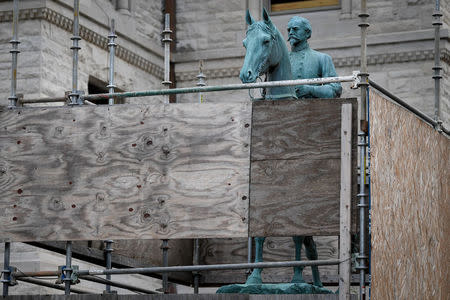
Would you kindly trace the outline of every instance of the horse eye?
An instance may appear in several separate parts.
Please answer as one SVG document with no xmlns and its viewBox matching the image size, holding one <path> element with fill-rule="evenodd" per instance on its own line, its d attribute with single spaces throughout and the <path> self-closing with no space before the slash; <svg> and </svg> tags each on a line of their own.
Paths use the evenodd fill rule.
<svg viewBox="0 0 450 300">
<path fill-rule="evenodd" d="M 263 43 L 265 45 L 269 44 L 270 42 L 270 40 L 264 40 Z"/>
</svg>

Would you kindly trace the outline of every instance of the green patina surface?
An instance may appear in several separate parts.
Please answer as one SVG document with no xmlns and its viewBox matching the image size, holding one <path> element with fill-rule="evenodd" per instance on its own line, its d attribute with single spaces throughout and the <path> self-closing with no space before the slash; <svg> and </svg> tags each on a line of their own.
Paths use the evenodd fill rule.
<svg viewBox="0 0 450 300">
<path fill-rule="evenodd" d="M 333 77 L 337 76 L 334 65 L 330 56 L 326 54 L 314 50 L 309 47 L 308 40 L 311 36 L 312 29 L 308 19 L 296 16 L 289 21 L 287 28 L 289 37 L 288 39 L 291 45 L 291 51 L 289 55 L 291 66 L 291 70 L 293 74 L 293 79 L 301 79 L 316 78 Z M 342 88 L 340 83 L 331 83 L 322 85 L 302 85 L 295 88 L 296 94 L 298 98 L 338 98 L 341 94 Z"/>
<path fill-rule="evenodd" d="M 216 293 L 220 294 L 227 293 L 254 294 L 332 294 L 333 292 L 327 289 L 309 284 L 305 283 L 281 283 L 279 284 L 236 284 L 224 286 L 218 289 Z"/>
</svg>

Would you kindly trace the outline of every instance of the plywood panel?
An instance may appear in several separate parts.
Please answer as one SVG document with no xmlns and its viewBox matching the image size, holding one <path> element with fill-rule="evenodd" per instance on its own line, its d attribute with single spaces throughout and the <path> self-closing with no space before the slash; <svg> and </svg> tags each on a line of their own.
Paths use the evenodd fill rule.
<svg viewBox="0 0 450 300">
<path fill-rule="evenodd" d="M 234 239 L 209 239 L 201 240 L 200 249 L 200 264 L 242 263 L 247 261 L 247 239 L 240 238 Z M 294 243 L 290 237 L 270 237 L 265 240 L 263 256 L 265 261 L 280 261 L 295 260 L 295 250 Z M 211 271 L 201 272 L 201 283 L 204 285 L 210 285 L 217 286 L 225 284 L 242 283 L 246 281 L 246 270 L 225 270 L 223 271 Z M 317 247 L 319 259 L 338 259 L 338 238 L 331 236 L 319 236 L 314 238 Z M 293 268 L 271 268 L 263 271 L 262 276 L 264 283 L 271 283 L 290 282 L 293 275 Z M 338 270 L 338 266 L 320 266 L 319 268 L 323 282 L 329 282 L 328 278 L 337 279 Z M 311 268 L 307 267 L 304 270 L 305 280 L 311 279 Z M 304 251 L 302 251 L 302 259 L 306 259 Z"/>
<path fill-rule="evenodd" d="M 201 104 L 144 105 L 138 106 L 127 105 L 86 107 L 42 108 L 9 110 L 0 108 L 0 192 L 0 239 L 16 241 L 191 238 L 247 236 L 250 126 L 250 104 Z"/>
<path fill-rule="evenodd" d="M 341 146 L 341 107 L 343 103 L 351 103 L 353 112 L 352 127 L 352 195 L 354 200 L 356 195 L 356 99 L 317 99 L 304 101 L 272 101 L 256 102 L 253 106 L 251 163 L 250 208 L 250 222 L 249 227 L 251 236 L 331 235 L 339 235 L 340 164 Z"/>
<path fill-rule="evenodd" d="M 371 188 L 372 194 L 372 299 L 449 299 L 449 270 L 450 252 L 449 233 L 450 207 L 449 174 L 450 166 L 449 159 L 450 141 L 447 137 L 437 132 L 427 124 L 408 111 L 390 102 L 371 90 L 370 98 Z"/>
</svg>

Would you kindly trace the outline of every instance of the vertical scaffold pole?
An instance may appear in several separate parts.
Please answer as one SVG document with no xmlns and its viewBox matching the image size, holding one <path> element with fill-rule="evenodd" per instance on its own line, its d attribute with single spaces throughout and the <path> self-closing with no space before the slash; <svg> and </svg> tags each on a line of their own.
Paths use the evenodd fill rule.
<svg viewBox="0 0 450 300">
<path fill-rule="evenodd" d="M 200 60 L 199 65 L 199 74 L 195 77 L 198 79 L 197 86 L 206 86 L 205 78 L 207 77 L 202 73 L 203 67 L 203 60 Z M 193 265 L 198 265 L 199 263 L 199 239 L 194 239 L 193 260 Z M 196 272 L 193 272 L 194 282 L 194 294 L 198 294 L 199 292 L 199 286 L 200 274 L 198 271 L 194 271 Z M 203 93 L 199 92 L 199 103 L 203 103 Z"/>
<path fill-rule="evenodd" d="M 21 53 L 18 49 L 18 44 L 20 43 L 18 40 L 18 23 L 19 11 L 18 0 L 13 0 L 13 13 L 12 36 L 12 40 L 10 41 L 12 48 L 10 52 L 12 56 L 11 79 L 11 93 L 9 98 L 8 96 L 9 104 L 9 108 L 14 108 L 17 106 L 17 102 L 18 98 L 16 93 L 17 87 L 17 63 L 18 53 Z"/>
<path fill-rule="evenodd" d="M 166 239 L 165 238 L 162 242 L 162 244 L 161 248 L 163 252 L 163 266 L 166 267 L 168 266 L 168 248 L 169 250 L 168 244 L 168 240 Z M 162 276 L 163 293 L 166 294 L 169 292 L 168 289 L 168 274 L 166 271 Z"/>
<path fill-rule="evenodd" d="M 10 242 L 5 242 L 4 255 L 4 266 L 2 271 L 3 273 L 3 277 L 2 281 L 3 285 L 3 295 L 4 297 L 8 296 L 10 282 L 11 278 L 10 261 L 10 246 L 11 248 Z"/>
<path fill-rule="evenodd" d="M 193 265 L 199 265 L 199 239 L 194 239 L 193 260 Z M 199 284 L 200 274 L 198 271 L 194 271 L 196 272 L 193 272 L 194 280 L 194 294 L 198 294 L 199 292 Z"/>
<path fill-rule="evenodd" d="M 200 60 L 199 65 L 199 74 L 195 77 L 199 80 L 198 81 L 196 85 L 200 87 L 205 86 L 206 86 L 206 77 L 203 73 L 203 60 Z M 203 103 L 203 94 L 201 91 L 199 94 L 199 103 Z"/>
<path fill-rule="evenodd" d="M 161 83 L 168 89 L 169 89 L 172 82 L 170 80 L 170 44 L 172 40 L 170 37 L 170 35 L 172 32 L 170 28 L 170 14 L 166 13 L 165 16 L 165 29 L 163 30 L 163 34 L 164 36 L 162 42 L 163 40 L 164 46 L 164 81 Z M 164 95 L 164 103 L 167 104 L 169 103 L 169 95 Z"/>
<path fill-rule="evenodd" d="M 359 141 L 358 145 L 360 150 L 360 157 L 359 161 L 360 171 L 360 190 L 358 194 L 359 201 L 360 227 L 359 231 L 360 233 L 359 254 L 357 257 L 359 264 L 358 268 L 360 272 L 360 300 L 365 299 L 365 294 L 366 290 L 365 283 L 365 279 L 366 261 L 367 257 L 365 251 L 365 238 L 366 223 L 365 216 L 367 204 L 366 203 L 365 183 L 366 167 L 366 138 L 368 133 L 367 110 L 366 104 L 367 96 L 368 79 L 367 60 L 367 30 L 369 26 L 366 19 L 370 16 L 367 12 L 367 4 L 366 0 L 361 0 L 361 12 L 358 16 L 362 19 L 359 25 L 361 29 L 361 58 L 360 83 L 361 93 L 360 108 L 361 106 L 360 115 L 361 120 L 360 124 Z"/>
<path fill-rule="evenodd" d="M 441 20 L 442 14 L 440 11 L 440 0 L 435 0 L 435 10 L 433 14 L 434 19 L 432 23 L 435 29 L 435 36 L 434 41 L 435 45 L 434 54 L 434 60 L 435 66 L 433 67 L 434 73 L 433 77 L 435 85 L 435 105 L 434 118 L 436 122 L 436 128 L 438 131 L 442 130 L 442 121 L 440 118 L 440 80 L 442 77 L 440 74 L 442 68 L 440 64 L 440 27 L 442 24 Z"/>
<path fill-rule="evenodd" d="M 109 93 L 114 93 L 114 88 L 116 87 L 114 84 L 114 65 L 115 53 L 115 49 L 117 45 L 114 40 L 118 37 L 115 33 L 115 20 L 113 19 L 111 20 L 110 29 L 110 34 L 108 35 L 109 41 L 108 45 L 109 51 L 109 83 L 107 87 L 108 89 L 109 87 Z M 109 106 L 114 104 L 114 98 L 110 97 L 108 102 Z"/>
<path fill-rule="evenodd" d="M 252 237 L 248 237 L 248 247 L 247 251 L 248 249 L 247 258 L 247 262 L 250 263 L 252 262 L 252 244 L 253 240 Z M 246 273 L 248 278 L 248 276 L 252 273 L 251 269 L 248 269 Z"/>
<path fill-rule="evenodd" d="M 71 99 L 71 105 L 75 105 L 77 104 L 81 105 L 83 104 L 79 96 L 78 85 L 78 52 L 81 48 L 79 46 L 79 41 L 82 39 L 79 35 L 79 0 L 74 0 L 74 9 L 73 32 L 73 36 L 71 37 L 72 43 L 71 49 L 73 52 L 73 58 L 72 81 L 72 90 L 69 95 Z"/>
<path fill-rule="evenodd" d="M 105 253 L 106 269 L 112 269 L 112 251 L 113 251 L 112 247 L 113 241 L 111 240 L 106 240 L 105 243 L 106 245 L 104 251 Z M 105 291 L 107 293 L 111 293 L 111 286 L 110 284 L 106 284 Z M 110 281 L 111 279 L 111 274 L 107 274 L 106 277 L 106 279 Z"/>
<path fill-rule="evenodd" d="M 66 264 L 64 269 L 65 273 L 64 282 L 65 280 L 65 295 L 70 295 L 71 278 L 72 274 L 72 242 L 67 240 L 66 245 Z"/>
</svg>

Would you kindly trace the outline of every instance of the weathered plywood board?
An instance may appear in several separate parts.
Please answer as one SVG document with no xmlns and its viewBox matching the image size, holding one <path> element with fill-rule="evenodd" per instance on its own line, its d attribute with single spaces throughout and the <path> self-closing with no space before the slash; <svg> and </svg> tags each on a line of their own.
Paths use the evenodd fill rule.
<svg viewBox="0 0 450 300">
<path fill-rule="evenodd" d="M 247 239 L 241 238 L 231 239 L 205 239 L 200 241 L 200 264 L 242 263 L 247 261 Z M 295 260 L 295 247 L 291 237 L 270 237 L 265 240 L 263 255 L 265 261 L 280 261 Z M 235 283 L 244 283 L 246 279 L 246 270 L 223 270 L 219 271 L 209 271 L 201 272 L 201 281 L 202 285 L 217 286 Z M 314 238 L 317 247 L 319 259 L 338 259 L 338 238 L 331 236 L 318 236 Z M 270 268 L 264 270 L 262 274 L 263 282 L 269 283 L 291 282 L 293 274 L 293 268 Z M 337 279 L 338 270 L 338 266 L 319 266 L 322 280 L 328 282 L 327 278 Z M 306 280 L 311 279 L 311 267 L 306 267 L 303 272 Z M 305 252 L 302 250 L 302 259 L 306 259 Z"/>
<path fill-rule="evenodd" d="M 371 190 L 372 212 L 372 287 L 371 294 L 373 300 L 384 299 L 449 299 L 450 223 L 449 157 L 450 149 L 450 139 L 437 132 L 427 124 L 411 113 L 387 100 L 371 90 L 370 97 Z"/>
<path fill-rule="evenodd" d="M 250 200 L 250 217 L 249 230 L 251 236 L 331 235 L 339 235 L 340 171 L 341 143 L 341 107 L 343 103 L 352 103 L 352 127 L 352 195 L 354 200 L 356 195 L 356 99 L 317 99 L 304 101 L 262 101 L 253 103 L 252 125 L 251 171 Z"/>
<path fill-rule="evenodd" d="M 341 153 L 340 200 L 340 235 L 339 246 L 340 244 L 339 258 L 341 262 L 339 265 L 339 292 L 340 300 L 346 300 L 350 299 L 351 269 L 351 186 L 351 145 L 352 109 L 351 104 L 342 104 L 341 137 Z"/>
<path fill-rule="evenodd" d="M 247 103 L 238 104 L 221 104 L 119 105 L 115 106 L 40 108 L 8 110 L 0 107 L 0 239 L 14 241 L 194 238 L 219 237 L 247 237 L 247 229 L 251 108 Z"/>
</svg>

